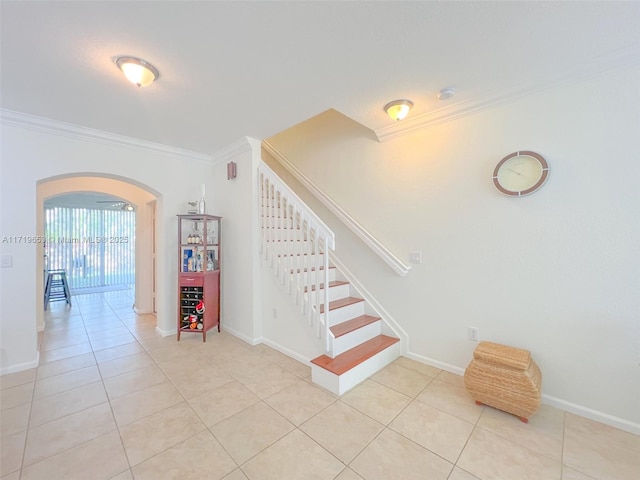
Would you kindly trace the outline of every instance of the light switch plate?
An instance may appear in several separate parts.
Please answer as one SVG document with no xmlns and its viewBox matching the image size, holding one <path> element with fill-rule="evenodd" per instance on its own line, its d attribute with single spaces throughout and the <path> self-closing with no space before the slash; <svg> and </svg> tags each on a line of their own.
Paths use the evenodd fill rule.
<svg viewBox="0 0 640 480">
<path fill-rule="evenodd" d="M 422 260 L 422 253 L 419 251 L 413 251 L 415 252 L 410 252 L 409 257 L 410 262 L 414 264 L 421 264 Z"/>
<path fill-rule="evenodd" d="M 12 267 L 13 265 L 13 256 L 9 254 L 2 254 L 4 255 L 0 255 L 0 266 L 3 268 Z"/>
</svg>

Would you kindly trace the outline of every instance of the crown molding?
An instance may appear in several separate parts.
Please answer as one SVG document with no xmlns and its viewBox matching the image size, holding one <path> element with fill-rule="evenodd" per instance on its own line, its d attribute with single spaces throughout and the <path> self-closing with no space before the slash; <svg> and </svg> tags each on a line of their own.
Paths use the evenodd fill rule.
<svg viewBox="0 0 640 480">
<path fill-rule="evenodd" d="M 265 140 L 262 144 L 265 150 L 270 154 L 324 205 L 389 266 L 400 276 L 404 277 L 411 270 L 411 266 L 405 264 L 379 241 L 367 230 L 354 219 L 320 189 L 269 142 Z"/>
<path fill-rule="evenodd" d="M 231 161 L 238 156 L 246 152 L 256 149 L 259 151 L 260 145 L 260 141 L 257 140 L 250 137 L 242 137 L 242 138 L 217 151 L 217 152 L 213 154 L 212 163 L 214 166 Z"/>
<path fill-rule="evenodd" d="M 640 65 L 640 51 L 630 47 L 609 55 L 594 59 L 587 66 L 583 65 L 575 66 L 566 70 L 558 75 L 552 80 L 534 85 L 519 85 L 505 91 L 493 92 L 479 96 L 475 99 L 454 103 L 442 108 L 374 130 L 379 142 L 387 141 L 410 133 L 419 129 L 451 121 L 516 100 L 554 88 L 591 79 L 601 76 L 618 69 Z"/>
<path fill-rule="evenodd" d="M 113 145 L 125 148 L 165 155 L 211 165 L 212 161 L 211 156 L 196 152 L 147 141 L 77 125 L 24 113 L 0 108 L 0 124 L 22 128 L 84 141 Z"/>
</svg>

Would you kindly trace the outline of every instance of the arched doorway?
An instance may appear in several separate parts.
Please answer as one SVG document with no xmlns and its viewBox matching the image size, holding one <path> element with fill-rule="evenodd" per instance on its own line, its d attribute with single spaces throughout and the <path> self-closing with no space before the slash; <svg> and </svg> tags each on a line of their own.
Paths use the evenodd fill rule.
<svg viewBox="0 0 640 480">
<path fill-rule="evenodd" d="M 135 209 L 135 265 L 134 310 L 138 313 L 155 313 L 156 273 L 156 210 L 159 205 L 160 195 L 151 189 L 125 178 L 92 174 L 77 174 L 60 176 L 41 180 L 37 185 L 37 219 L 38 235 L 44 237 L 44 206 L 46 201 L 60 195 L 96 193 L 120 198 Z M 41 332 L 44 328 L 44 291 L 42 278 L 38 278 L 36 282 L 38 303 L 43 308 L 37 308 L 37 329 Z M 36 250 L 38 272 L 44 272 L 45 267 L 44 246 Z"/>
</svg>

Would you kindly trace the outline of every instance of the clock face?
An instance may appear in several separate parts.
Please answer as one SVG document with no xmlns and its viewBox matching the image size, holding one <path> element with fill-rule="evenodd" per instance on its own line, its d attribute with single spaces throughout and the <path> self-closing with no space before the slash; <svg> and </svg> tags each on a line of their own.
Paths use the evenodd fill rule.
<svg viewBox="0 0 640 480">
<path fill-rule="evenodd" d="M 510 154 L 499 162 L 494 171 L 493 178 L 494 183 L 498 190 L 507 195 L 516 196 L 523 196 L 532 193 L 541 187 L 548 177 L 548 165 L 544 158 L 536 153 L 527 151 L 521 151 Z"/>
</svg>

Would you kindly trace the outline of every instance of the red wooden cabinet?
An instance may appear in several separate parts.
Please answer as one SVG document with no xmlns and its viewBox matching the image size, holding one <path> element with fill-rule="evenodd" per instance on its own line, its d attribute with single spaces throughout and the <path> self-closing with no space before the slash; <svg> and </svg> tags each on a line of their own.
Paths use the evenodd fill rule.
<svg viewBox="0 0 640 480">
<path fill-rule="evenodd" d="M 178 215 L 179 270 L 178 279 L 178 305 L 177 338 L 179 342 L 181 333 L 185 332 L 201 334 L 206 342 L 206 332 L 215 326 L 220 332 L 220 249 L 221 217 L 204 214 L 196 215 Z"/>
</svg>

